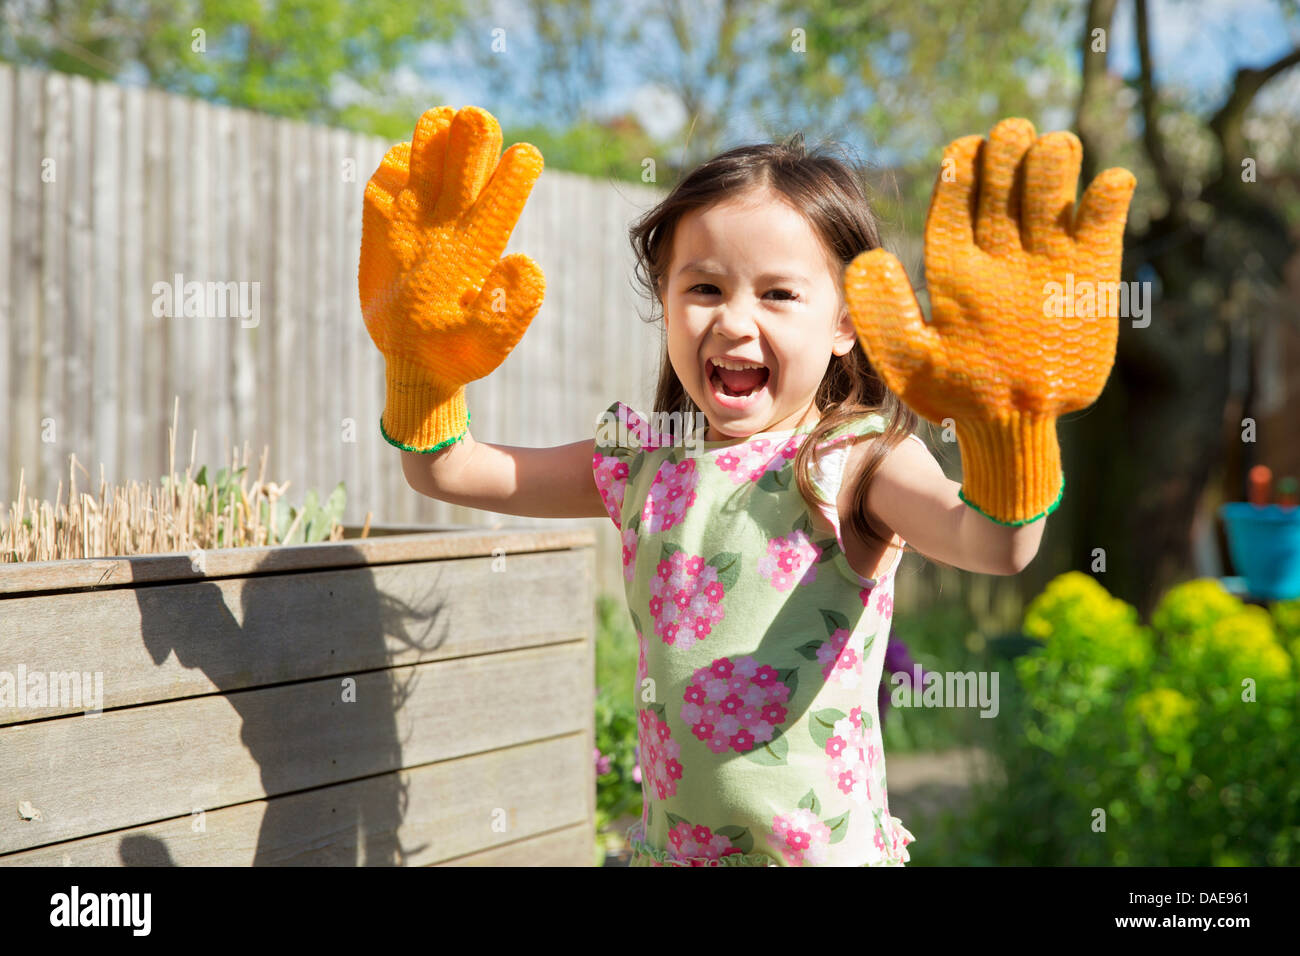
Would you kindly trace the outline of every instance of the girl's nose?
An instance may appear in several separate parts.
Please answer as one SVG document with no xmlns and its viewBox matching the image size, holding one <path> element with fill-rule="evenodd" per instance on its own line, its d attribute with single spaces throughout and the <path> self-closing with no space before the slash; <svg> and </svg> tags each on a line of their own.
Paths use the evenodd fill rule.
<svg viewBox="0 0 1300 956">
<path fill-rule="evenodd" d="M 758 330 L 755 318 L 756 305 L 748 301 L 732 301 L 721 307 L 713 325 L 715 332 L 729 338 L 744 338 L 754 336 Z"/>
</svg>

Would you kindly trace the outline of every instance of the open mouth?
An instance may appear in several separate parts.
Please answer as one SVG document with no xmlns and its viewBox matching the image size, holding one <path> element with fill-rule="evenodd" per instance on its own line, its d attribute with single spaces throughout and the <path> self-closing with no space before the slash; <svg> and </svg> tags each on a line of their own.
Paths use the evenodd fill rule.
<svg viewBox="0 0 1300 956">
<path fill-rule="evenodd" d="M 713 359 L 709 359 L 706 365 L 708 380 L 717 395 L 735 399 L 744 399 L 753 397 L 766 385 L 770 377 L 770 370 L 764 366 L 754 366 L 749 363 L 724 361 L 724 365 Z"/>
</svg>

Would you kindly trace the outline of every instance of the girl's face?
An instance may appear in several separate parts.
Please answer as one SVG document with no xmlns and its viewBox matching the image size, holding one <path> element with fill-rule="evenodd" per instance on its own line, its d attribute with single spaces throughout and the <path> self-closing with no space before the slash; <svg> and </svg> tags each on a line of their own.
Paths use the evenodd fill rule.
<svg viewBox="0 0 1300 956">
<path fill-rule="evenodd" d="M 782 195 L 766 187 L 688 213 L 677 223 L 670 269 L 661 284 L 670 360 L 684 388 L 710 422 L 706 441 L 724 441 L 763 432 L 792 429 L 813 423 L 821 416 L 812 402 L 832 356 L 849 353 L 857 337 L 841 294 L 839 269 L 808 222 Z M 732 365 L 759 364 L 758 371 L 718 372 L 717 360 Z M 729 383 L 742 394 L 729 394 Z"/>
</svg>

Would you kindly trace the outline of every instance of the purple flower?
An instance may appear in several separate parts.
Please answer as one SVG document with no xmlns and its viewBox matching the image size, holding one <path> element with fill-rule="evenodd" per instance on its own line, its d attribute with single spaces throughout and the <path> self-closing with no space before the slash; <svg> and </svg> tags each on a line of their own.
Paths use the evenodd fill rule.
<svg viewBox="0 0 1300 956">
<path fill-rule="evenodd" d="M 594 758 L 597 775 L 602 775 L 608 773 L 611 768 L 612 762 L 609 756 L 602 755 L 600 750 L 597 747 L 594 751 Z"/>
<path fill-rule="evenodd" d="M 915 667 L 922 683 L 927 672 L 923 669 L 916 666 L 905 643 L 900 639 L 891 637 L 887 645 L 884 661 L 884 669 L 891 674 L 900 673 L 904 675 L 904 683 L 910 685 L 913 677 L 913 668 Z M 894 683 L 885 675 L 879 688 L 878 701 L 878 711 L 883 725 L 890 698 L 890 692 Z"/>
</svg>

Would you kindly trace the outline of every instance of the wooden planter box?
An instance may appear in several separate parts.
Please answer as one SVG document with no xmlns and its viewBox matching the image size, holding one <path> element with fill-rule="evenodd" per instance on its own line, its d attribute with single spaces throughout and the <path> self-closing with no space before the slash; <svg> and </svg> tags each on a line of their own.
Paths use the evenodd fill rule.
<svg viewBox="0 0 1300 956">
<path fill-rule="evenodd" d="M 305 546 L 207 551 L 198 556 L 170 555 L 0 565 L 0 865 L 594 865 L 595 847 L 593 532 L 523 528 L 394 533 Z"/>
</svg>

